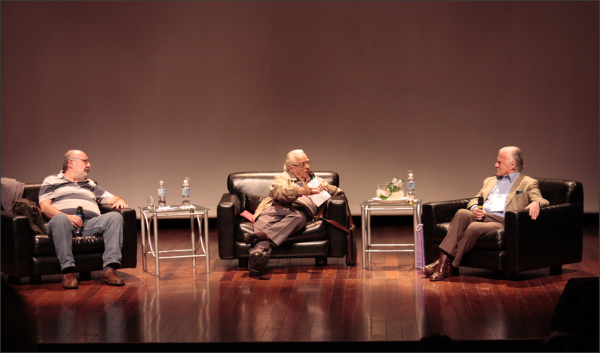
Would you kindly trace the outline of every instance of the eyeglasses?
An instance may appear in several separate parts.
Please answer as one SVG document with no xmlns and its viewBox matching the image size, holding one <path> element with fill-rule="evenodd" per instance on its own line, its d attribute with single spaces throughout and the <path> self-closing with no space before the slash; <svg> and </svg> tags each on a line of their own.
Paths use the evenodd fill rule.
<svg viewBox="0 0 600 353">
<path fill-rule="evenodd" d="M 307 161 L 300 163 L 296 165 L 291 165 L 294 167 L 300 167 L 302 168 L 306 166 L 306 165 L 310 165 L 312 161 L 308 160 Z"/>
<path fill-rule="evenodd" d="M 70 158 L 73 160 L 79 160 L 83 162 L 87 165 L 89 163 L 89 159 L 84 159 L 74 158 Z"/>
</svg>

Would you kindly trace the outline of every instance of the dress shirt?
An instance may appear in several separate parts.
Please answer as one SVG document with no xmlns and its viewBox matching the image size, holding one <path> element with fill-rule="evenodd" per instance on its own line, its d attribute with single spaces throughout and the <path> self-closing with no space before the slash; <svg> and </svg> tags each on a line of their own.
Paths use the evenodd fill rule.
<svg viewBox="0 0 600 353">
<path fill-rule="evenodd" d="M 502 212 L 492 212 L 492 200 L 499 195 L 503 195 L 507 198 L 510 191 L 514 182 L 520 173 L 521 172 L 516 172 L 503 177 L 497 177 L 498 180 L 496 186 L 492 190 L 487 198 L 484 203 L 483 210 L 486 213 L 494 214 L 503 217 L 505 216 L 506 202 L 504 206 Z"/>
</svg>

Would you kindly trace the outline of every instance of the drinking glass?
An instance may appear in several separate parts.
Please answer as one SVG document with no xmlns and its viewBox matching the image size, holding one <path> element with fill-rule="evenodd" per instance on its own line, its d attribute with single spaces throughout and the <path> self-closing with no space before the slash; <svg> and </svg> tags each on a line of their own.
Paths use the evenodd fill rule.
<svg viewBox="0 0 600 353">
<path fill-rule="evenodd" d="M 378 198 L 380 198 L 381 195 L 387 187 L 389 183 L 378 183 L 377 185 L 377 189 L 376 193 Z"/>
<path fill-rule="evenodd" d="M 148 198 L 147 196 L 147 201 L 148 209 L 154 209 L 154 200 L 153 196 L 149 196 Z"/>
</svg>

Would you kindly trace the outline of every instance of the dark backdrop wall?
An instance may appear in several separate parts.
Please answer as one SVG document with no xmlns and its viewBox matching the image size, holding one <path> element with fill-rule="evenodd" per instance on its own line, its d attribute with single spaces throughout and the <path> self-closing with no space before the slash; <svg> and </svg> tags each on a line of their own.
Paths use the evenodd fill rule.
<svg viewBox="0 0 600 353">
<path fill-rule="evenodd" d="M 110 191 L 124 197 L 132 207 L 142 206 L 148 195 L 155 195 L 160 178 L 166 181 L 168 203 L 179 203 L 182 178 L 191 177 L 192 202 L 210 207 L 213 218 L 230 171 L 281 171 L 287 151 L 301 147 L 314 162 L 313 169 L 338 171 L 355 213 L 362 201 L 375 196 L 376 184 L 396 176 L 406 179 L 409 168 L 415 171 L 418 198 L 431 201 L 470 197 L 479 190 L 485 177 L 493 175 L 498 149 L 509 144 L 523 148 L 527 175 L 583 181 L 587 213 L 598 212 L 599 178 L 599 23 L 598 2 L 1 2 L 1 175 L 27 182 L 41 182 L 46 175 L 60 172 L 62 156 L 68 149 L 83 149 L 93 162 L 90 176 Z"/>
</svg>

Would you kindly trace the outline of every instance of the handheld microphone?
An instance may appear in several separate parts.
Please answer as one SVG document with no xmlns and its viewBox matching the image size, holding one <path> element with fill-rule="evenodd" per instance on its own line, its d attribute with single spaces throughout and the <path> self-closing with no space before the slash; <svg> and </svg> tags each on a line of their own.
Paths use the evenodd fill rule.
<svg viewBox="0 0 600 353">
<path fill-rule="evenodd" d="M 81 217 L 81 218 L 83 222 L 83 211 L 82 206 L 78 206 L 77 209 L 77 216 Z M 83 225 L 82 227 L 78 227 L 78 229 L 76 231 L 76 236 L 82 236 Z"/>
<path fill-rule="evenodd" d="M 313 172 L 310 172 L 309 174 L 310 180 L 316 179 L 315 178 L 315 176 Z"/>
<path fill-rule="evenodd" d="M 478 208 L 481 210 L 483 210 L 484 201 L 483 196 L 479 196 L 478 199 Z M 484 219 L 480 220 L 480 221 L 484 221 L 482 220 Z"/>
</svg>

